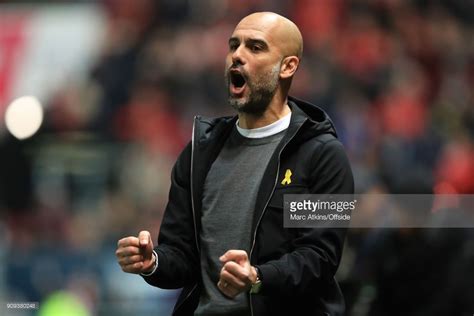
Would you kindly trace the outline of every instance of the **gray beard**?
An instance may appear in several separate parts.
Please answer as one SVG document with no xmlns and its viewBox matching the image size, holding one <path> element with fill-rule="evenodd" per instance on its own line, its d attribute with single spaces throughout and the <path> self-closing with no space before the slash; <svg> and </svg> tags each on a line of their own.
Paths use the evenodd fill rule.
<svg viewBox="0 0 474 316">
<path fill-rule="evenodd" d="M 281 66 L 281 62 L 278 62 L 272 69 L 270 73 L 258 77 L 252 80 L 248 79 L 246 83 L 250 92 L 247 98 L 240 99 L 232 97 L 229 92 L 228 100 L 229 104 L 238 112 L 259 115 L 265 112 L 274 96 L 278 87 L 279 79 L 279 71 Z M 227 84 L 229 85 L 230 81 L 229 72 L 226 73 Z"/>
<path fill-rule="evenodd" d="M 231 106 L 237 111 L 242 113 L 255 114 L 262 114 L 267 108 L 275 93 L 275 91 L 271 92 L 272 91 L 259 91 L 251 90 L 251 91 L 247 99 L 236 99 L 229 95 L 228 101 Z"/>
</svg>

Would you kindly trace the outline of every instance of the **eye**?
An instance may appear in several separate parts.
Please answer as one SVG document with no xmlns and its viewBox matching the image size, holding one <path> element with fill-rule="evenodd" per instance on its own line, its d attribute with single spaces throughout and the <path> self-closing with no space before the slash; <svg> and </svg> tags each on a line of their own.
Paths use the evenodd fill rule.
<svg viewBox="0 0 474 316">
<path fill-rule="evenodd" d="M 255 45 L 251 45 L 251 47 L 250 47 L 253 52 L 257 52 L 262 51 L 263 48 L 259 45 L 257 44 L 253 44 Z"/>
<path fill-rule="evenodd" d="M 238 48 L 239 44 L 240 43 L 235 42 L 231 42 L 230 44 L 229 42 L 229 49 L 230 51 L 234 51 Z"/>
</svg>

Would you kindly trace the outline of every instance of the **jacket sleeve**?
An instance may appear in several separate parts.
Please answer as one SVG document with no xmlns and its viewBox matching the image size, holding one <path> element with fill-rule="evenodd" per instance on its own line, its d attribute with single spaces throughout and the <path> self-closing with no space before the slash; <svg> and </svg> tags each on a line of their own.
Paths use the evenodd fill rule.
<svg viewBox="0 0 474 316">
<path fill-rule="evenodd" d="M 262 276 L 262 294 L 293 295 L 312 293 L 323 290 L 326 284 L 334 281 L 334 277 L 340 261 L 346 232 L 346 228 L 297 228 L 295 232 L 295 237 L 292 242 L 294 250 L 284 255 L 279 260 L 273 260 L 257 266 Z M 310 194 L 354 194 L 354 186 L 352 172 L 342 144 L 335 138 L 317 147 L 313 155 L 310 177 Z"/>
<path fill-rule="evenodd" d="M 158 267 L 155 273 L 150 276 L 143 276 L 146 282 L 154 286 L 167 289 L 179 288 L 194 283 L 198 277 L 199 271 L 199 258 L 195 238 L 195 232 L 192 209 L 190 184 L 191 152 L 191 144 L 188 144 L 179 157 L 172 170 L 171 179 L 171 184 L 168 203 L 165 210 L 158 238 L 158 245 L 154 248 L 158 256 Z"/>
</svg>

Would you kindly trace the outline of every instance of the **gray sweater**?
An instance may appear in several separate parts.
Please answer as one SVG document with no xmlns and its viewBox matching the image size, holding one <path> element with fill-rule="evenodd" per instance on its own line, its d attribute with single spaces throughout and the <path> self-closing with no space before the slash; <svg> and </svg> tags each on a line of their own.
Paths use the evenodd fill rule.
<svg viewBox="0 0 474 316">
<path fill-rule="evenodd" d="M 242 136 L 235 127 L 230 136 L 213 164 L 205 180 L 202 208 L 202 230 L 200 234 L 201 252 L 201 274 L 204 288 L 195 315 L 249 315 L 249 303 L 247 293 L 242 293 L 233 299 L 228 298 L 221 293 L 217 286 L 220 271 L 222 267 L 219 257 L 231 249 L 245 250 L 249 254 L 251 239 L 251 229 L 257 193 L 266 167 L 278 143 L 284 135 L 285 131 L 263 138 L 247 138 Z"/>
</svg>

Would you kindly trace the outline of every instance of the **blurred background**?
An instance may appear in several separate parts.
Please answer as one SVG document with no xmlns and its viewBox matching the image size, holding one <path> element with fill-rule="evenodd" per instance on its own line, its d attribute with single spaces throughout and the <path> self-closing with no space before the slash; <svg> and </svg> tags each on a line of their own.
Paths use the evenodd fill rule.
<svg viewBox="0 0 474 316">
<path fill-rule="evenodd" d="M 294 81 L 291 94 L 323 107 L 332 117 L 351 160 L 358 193 L 441 193 L 474 194 L 474 1 L 464 0 L 294 0 L 260 0 L 244 1 L 194 0 L 0 1 L 0 289 L 1 315 L 170 315 L 178 292 L 149 287 L 140 277 L 123 273 L 114 259 L 117 240 L 147 228 L 156 240 L 168 192 L 170 170 L 179 152 L 190 139 L 193 115 L 221 116 L 234 113 L 227 104 L 223 78 L 227 41 L 238 20 L 252 11 L 274 11 L 292 19 L 303 32 L 305 49 L 303 61 Z M 348 315 L 470 315 L 474 314 L 474 234 L 472 229 L 351 229 L 337 277 L 346 296 Z M 6 310 L 4 302 L 41 302 L 36 312 Z M 365 206 L 380 216 L 384 206 L 375 203 Z"/>
</svg>

